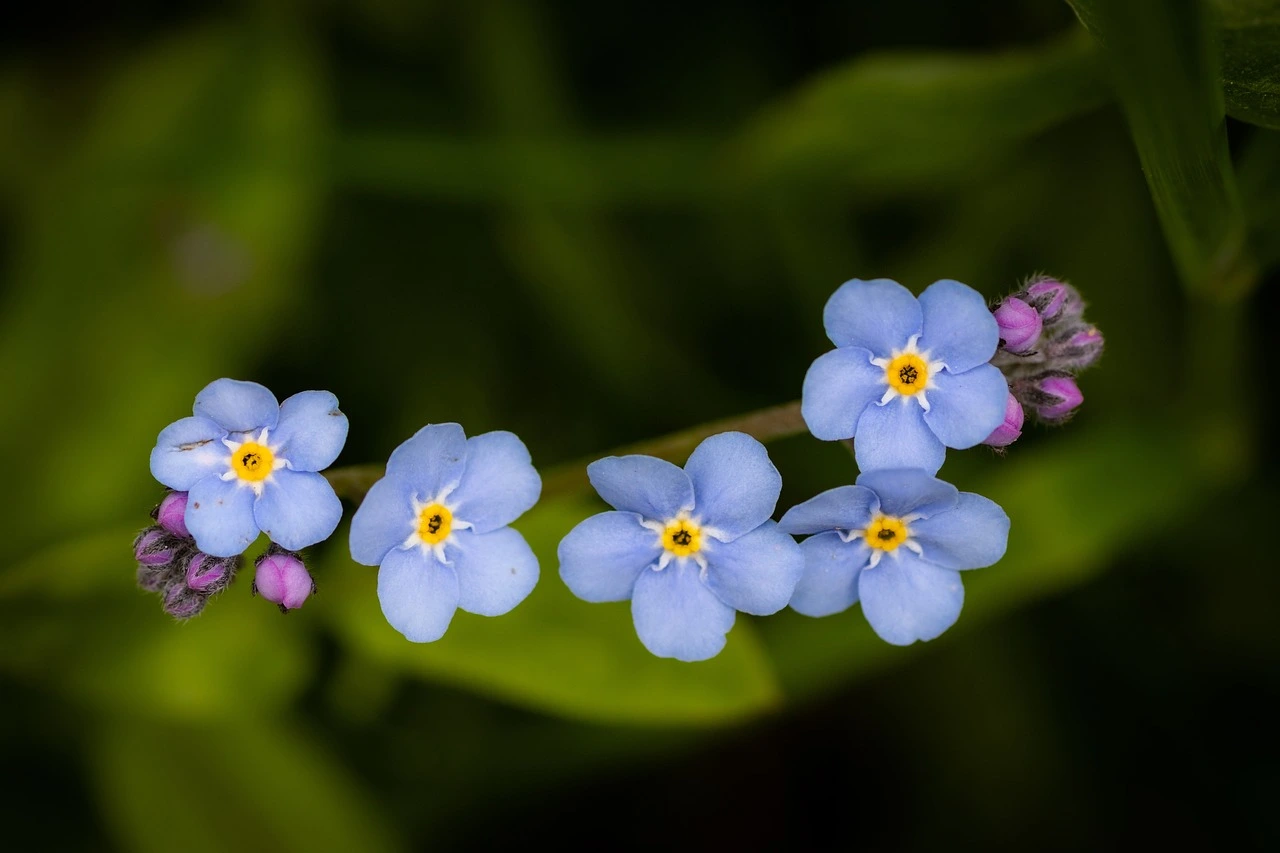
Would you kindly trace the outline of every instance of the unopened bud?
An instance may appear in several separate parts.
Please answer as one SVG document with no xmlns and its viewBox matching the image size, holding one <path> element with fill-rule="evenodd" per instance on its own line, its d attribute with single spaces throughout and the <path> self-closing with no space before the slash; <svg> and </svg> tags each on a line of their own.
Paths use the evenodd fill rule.
<svg viewBox="0 0 1280 853">
<path fill-rule="evenodd" d="M 185 512 L 187 505 L 188 493 L 175 491 L 167 493 L 157 508 L 153 516 L 160 526 L 174 535 L 185 538 L 190 538 L 190 534 L 185 522 Z"/>
<path fill-rule="evenodd" d="M 1037 408 L 1037 414 L 1042 420 L 1053 421 L 1065 419 L 1083 402 L 1083 396 L 1074 379 L 1068 375 L 1055 375 L 1044 377 L 1036 386 L 1042 401 Z"/>
<path fill-rule="evenodd" d="M 229 585 L 239 564 L 239 558 L 216 558 L 198 551 L 187 564 L 185 575 L 185 583 L 188 589 L 212 595 L 222 591 Z"/>
<path fill-rule="evenodd" d="M 171 616 L 176 619 L 183 620 L 197 616 L 203 609 L 209 597 L 203 593 L 189 589 L 184 584 L 175 584 L 167 589 L 164 594 L 163 608 Z"/>
<path fill-rule="evenodd" d="M 1027 287 L 1025 300 L 1038 311 L 1046 323 L 1054 321 L 1064 314 L 1079 314 L 1083 309 L 1083 303 L 1078 293 L 1069 285 L 1056 279 L 1046 278 L 1034 282 Z"/>
<path fill-rule="evenodd" d="M 1007 350 L 1016 353 L 1022 353 L 1031 350 L 1039 338 L 1042 330 L 1043 322 L 1039 312 L 1025 301 L 1010 295 L 993 312 L 998 325 L 1000 338 Z"/>
<path fill-rule="evenodd" d="M 142 531 L 135 540 L 134 545 L 135 558 L 140 565 L 150 567 L 158 567 L 165 566 L 175 561 L 181 554 L 183 547 L 181 541 L 159 526 L 152 526 Z"/>
<path fill-rule="evenodd" d="M 1024 412 L 1022 406 L 1013 394 L 1009 393 L 1006 404 L 1006 410 L 1004 420 L 983 443 L 990 446 L 1001 448 L 1010 445 L 1020 437 L 1024 421 Z"/>
<path fill-rule="evenodd" d="M 1086 368 L 1093 364 L 1102 353 L 1104 346 L 1104 339 L 1097 327 L 1087 326 L 1054 341 L 1050 348 L 1050 361 L 1056 367 L 1063 370 L 1076 371 Z"/>
<path fill-rule="evenodd" d="M 279 606 L 282 612 L 299 608 L 315 590 L 314 582 L 298 554 L 273 546 L 256 561 L 253 591 Z"/>
</svg>

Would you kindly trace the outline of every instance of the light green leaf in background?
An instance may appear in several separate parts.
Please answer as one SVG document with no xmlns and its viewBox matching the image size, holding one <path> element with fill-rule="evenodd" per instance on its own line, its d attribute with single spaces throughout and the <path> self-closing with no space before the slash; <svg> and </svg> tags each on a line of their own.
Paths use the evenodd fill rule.
<svg viewBox="0 0 1280 853">
<path fill-rule="evenodd" d="M 692 664 L 654 657 L 638 642 L 627 603 L 591 604 L 575 599 L 559 579 L 556 549 L 559 539 L 594 509 L 580 503 L 550 502 L 540 505 L 516 523 L 538 556 L 542 575 L 532 595 L 507 615 L 488 619 L 459 611 L 444 638 L 432 644 L 412 644 L 387 624 L 376 598 L 376 568 L 361 567 L 336 550 L 318 578 L 327 612 L 350 652 L 409 676 L 454 683 L 525 706 L 589 720 L 668 726 L 702 725 L 743 719 L 775 707 L 779 699 L 776 682 L 750 619 L 740 615 L 721 654 L 710 661 Z"/>
<path fill-rule="evenodd" d="M 1280 0 L 1215 0 L 1220 19 L 1223 56 L 1222 72 L 1227 111 L 1233 118 L 1280 130 Z"/>
<path fill-rule="evenodd" d="M 963 573 L 967 599 L 957 625 L 940 642 L 950 642 L 981 622 L 1088 581 L 1121 553 L 1171 533 L 1169 526 L 1190 510 L 1204 507 L 1209 496 L 1246 476 L 1248 439 L 1232 424 L 1215 424 L 1198 431 L 1168 431 L 1157 423 L 1147 422 L 1056 436 L 1054 442 L 1028 454 L 1015 446 L 994 477 L 964 488 L 987 496 L 1005 508 L 1012 521 L 1007 555 L 993 567 Z M 930 644 L 919 644 L 903 649 L 888 645 L 874 635 L 856 605 L 846 612 L 816 620 L 788 611 L 764 623 L 765 641 L 788 695 L 802 697 L 829 690 L 834 680 L 848 681 L 877 669 L 901 663 Z"/>
<path fill-rule="evenodd" d="M 0 410 L 0 454 L 36 465 L 40 476 L 24 476 L 24 498 L 5 514 L 0 556 L 25 553 L 46 543 L 124 519 L 132 503 L 156 488 L 147 470 L 147 454 L 160 428 L 188 413 L 195 394 L 206 382 L 243 368 L 263 349 L 271 330 L 287 320 L 318 207 L 321 185 L 315 157 L 326 127 L 322 99 L 308 46 L 292 33 L 206 29 L 175 36 L 141 52 L 92 89 L 82 130 L 61 148 L 20 153 L 43 158 L 18 169 L 20 180 L 12 181 L 13 250 L 0 317 L 0 375 L 6 398 Z M 0 109 L 39 140 L 43 93 L 38 89 L 4 97 Z M 35 76 L 5 84 L 37 86 Z"/>
<path fill-rule="evenodd" d="M 1251 287 L 1257 274 L 1245 250 L 1246 225 L 1227 146 L 1216 31 L 1205 0 L 1068 0 L 1085 27 L 1099 42 L 1131 131 L 1164 232 L 1184 284 L 1193 292 L 1231 299 Z"/>
<path fill-rule="evenodd" d="M 1076 33 L 1039 48 L 983 55 L 894 53 L 862 57 L 824 73 L 760 116 L 741 141 L 741 163 L 752 177 L 768 182 L 805 183 L 843 187 L 850 185 L 892 190 L 971 180 L 973 172 L 998 166 L 1013 148 L 1075 116 L 1099 107 L 1109 99 L 1093 47 Z"/>
<path fill-rule="evenodd" d="M 326 748 L 302 727 L 287 720 L 207 728 L 106 719 L 91 740 L 89 757 L 103 813 L 120 849 L 148 853 L 211 853 L 265 851 L 280 853 L 336 850 L 382 853 L 402 848 L 369 796 Z"/>
</svg>

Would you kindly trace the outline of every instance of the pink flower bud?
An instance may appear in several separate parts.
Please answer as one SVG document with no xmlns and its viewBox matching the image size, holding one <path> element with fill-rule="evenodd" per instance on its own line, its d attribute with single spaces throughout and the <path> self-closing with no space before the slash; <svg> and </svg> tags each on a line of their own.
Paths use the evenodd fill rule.
<svg viewBox="0 0 1280 853">
<path fill-rule="evenodd" d="M 257 560 L 255 567 L 254 592 L 277 604 L 283 612 L 300 607 L 314 590 L 314 583 L 304 564 L 297 554 L 288 551 L 272 549 Z"/>
<path fill-rule="evenodd" d="M 195 616 L 202 611 L 207 601 L 208 597 L 203 593 L 188 589 L 184 585 L 176 584 L 167 589 L 164 594 L 164 610 L 175 619 L 184 620 Z"/>
<path fill-rule="evenodd" d="M 1050 350 L 1050 360 L 1057 369 L 1076 371 L 1086 368 L 1093 364 L 1101 354 L 1104 346 L 1103 336 L 1097 328 L 1091 326 L 1077 331 L 1062 339 L 1056 340 Z"/>
<path fill-rule="evenodd" d="M 1047 421 L 1061 420 L 1069 416 L 1083 401 L 1083 396 L 1074 379 L 1069 376 L 1054 376 L 1045 377 L 1038 385 L 1038 391 L 1049 399 L 1038 408 L 1037 413 L 1040 418 Z"/>
<path fill-rule="evenodd" d="M 174 561 L 181 551 L 180 545 L 171 534 L 159 527 L 153 526 L 143 530 L 135 540 L 134 545 L 134 551 L 137 562 L 143 566 L 150 567 L 158 567 L 166 565 Z"/>
<path fill-rule="evenodd" d="M 983 443 L 995 447 L 1005 447 L 1011 444 L 1020 437 L 1024 421 L 1024 412 L 1021 405 L 1011 392 L 1007 398 L 1005 415 L 1004 420 Z"/>
<path fill-rule="evenodd" d="M 185 522 L 185 512 L 187 505 L 188 493 L 175 491 L 167 494 L 156 509 L 155 517 L 159 525 L 174 535 L 185 538 L 190 538 L 190 534 Z"/>
<path fill-rule="evenodd" d="M 1044 321 L 1053 321 L 1065 312 L 1069 314 L 1079 314 L 1084 308 L 1078 293 L 1069 285 L 1054 279 L 1042 279 L 1031 284 L 1026 290 L 1027 302 L 1037 309 Z"/>
<path fill-rule="evenodd" d="M 1039 338 L 1042 330 L 1043 322 L 1039 312 L 1026 302 L 1016 297 L 1009 296 L 993 312 L 998 325 L 1000 338 L 1008 350 L 1017 353 L 1030 351 Z"/>
<path fill-rule="evenodd" d="M 198 551 L 186 566 L 185 580 L 187 588 L 196 591 L 211 595 L 221 591 L 229 585 L 238 563 L 238 558 L 216 558 Z"/>
</svg>

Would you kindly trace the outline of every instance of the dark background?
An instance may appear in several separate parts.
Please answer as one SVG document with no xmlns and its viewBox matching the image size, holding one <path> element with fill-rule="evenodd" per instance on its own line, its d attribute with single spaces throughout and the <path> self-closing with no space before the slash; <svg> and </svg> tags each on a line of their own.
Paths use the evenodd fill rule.
<svg viewBox="0 0 1280 853">
<path fill-rule="evenodd" d="M 1127 848 L 1136 845 L 1271 848 L 1279 841 L 1279 578 L 1274 557 L 1273 326 L 1280 217 L 1280 132 L 1234 102 L 1232 35 L 1195 3 L 1135 3 L 1137 51 L 1148 77 L 1095 46 L 1065 2 L 879 3 L 374 3 L 102 4 L 74 10 L 43 7 L 0 32 L 0 455 L 6 475 L 0 539 L 0 828 L 6 849 L 178 850 L 463 849 L 544 842 L 575 847 Z M 1001 502 L 1013 520 L 1008 558 L 967 578 L 961 621 L 938 641 L 898 650 L 875 639 L 857 609 L 825 619 L 740 617 L 720 658 L 697 666 L 651 658 L 636 641 L 626 605 L 588 605 L 569 596 L 556 575 L 555 542 L 597 506 L 590 494 L 553 495 L 518 523 L 542 558 L 542 581 L 526 603 L 498 620 L 459 614 L 444 639 L 427 647 L 406 643 L 377 612 L 373 571 L 350 563 L 341 531 L 310 555 L 320 593 L 287 617 L 249 595 L 250 569 L 196 620 L 176 625 L 134 584 L 129 542 L 160 495 L 145 462 L 156 435 L 219 375 L 258 380 L 283 397 L 310 387 L 335 391 L 353 426 L 339 465 L 378 463 L 423 423 L 456 420 L 470 433 L 513 429 L 542 468 L 797 397 L 806 366 L 825 349 L 821 305 L 846 278 L 893 277 L 917 292 L 937 278 L 959 278 L 995 300 L 1041 270 L 1073 281 L 1109 344 L 1101 365 L 1080 379 L 1087 403 L 1066 428 L 1031 426 L 1007 454 L 952 451 L 941 476 Z M 847 450 L 802 436 L 769 445 L 786 482 L 779 510 L 857 476 Z M 1207 160 L 1174 172 L 1171 206 L 1159 182 L 1197 116 L 1223 149 L 1227 187 L 1216 205 L 1194 194 Z M 1170 48 L 1168 31 L 1209 46 L 1202 66 Z"/>
</svg>

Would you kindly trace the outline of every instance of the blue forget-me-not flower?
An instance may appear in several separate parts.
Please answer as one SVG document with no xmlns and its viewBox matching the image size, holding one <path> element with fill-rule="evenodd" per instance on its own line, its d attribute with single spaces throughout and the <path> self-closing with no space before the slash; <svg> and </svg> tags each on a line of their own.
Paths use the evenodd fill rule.
<svg viewBox="0 0 1280 853">
<path fill-rule="evenodd" d="M 983 442 L 1003 421 L 1009 387 L 999 369 L 989 364 L 999 341 L 998 325 L 980 293 L 952 279 L 935 282 L 917 298 L 901 284 L 885 279 L 853 280 L 843 284 L 831 297 L 824 309 L 824 326 L 836 349 L 817 358 L 804 378 L 801 413 L 812 434 L 822 440 L 854 439 L 855 459 L 862 470 L 909 467 L 935 473 L 942 465 L 946 448 L 968 448 Z"/>
<path fill-rule="evenodd" d="M 813 534 L 799 544 L 805 556 L 805 571 L 789 604 L 800 613 L 816 617 L 838 613 L 861 600 L 864 615 L 879 637 L 898 646 L 935 638 L 957 621 L 965 597 L 959 570 L 991 566 L 1005 554 L 1010 519 L 998 505 L 983 496 L 963 492 L 917 468 L 863 472 L 854 485 L 834 488 L 788 510 L 778 525 L 791 535 Z"/>
<path fill-rule="evenodd" d="M 350 534 L 350 553 L 357 563 L 379 567 L 377 592 L 387 622 L 412 642 L 430 642 L 443 637 L 457 608 L 487 617 L 505 614 L 526 598 L 540 577 L 537 559 L 521 534 L 508 526 L 538 501 L 542 483 L 524 444 L 511 432 L 495 431 L 467 438 L 460 424 L 450 423 L 425 426 L 390 454 L 385 476 L 374 484 L 353 518 Z"/>
<path fill-rule="evenodd" d="M 340 502 L 327 480 L 319 472 L 332 464 L 345 444 L 349 423 L 332 392 L 306 391 L 293 395 L 280 404 L 268 389 L 257 383 L 222 378 L 209 384 L 196 397 L 193 416 L 178 420 L 161 431 L 149 460 L 153 476 L 169 488 L 190 493 L 183 519 L 199 550 L 216 558 L 240 555 L 262 531 L 279 546 L 296 551 L 330 537 L 343 514 Z"/>
<path fill-rule="evenodd" d="M 787 606 L 805 565 L 798 545 L 771 520 L 781 488 L 781 477 L 760 441 L 737 431 L 708 437 L 693 451 L 684 468 L 645 454 L 605 458 L 588 465 L 589 480 L 603 499 L 616 509 L 584 519 L 559 543 L 560 576 L 575 595 L 589 602 L 631 601 L 634 624 L 641 642 L 655 655 L 689 661 L 710 659 L 723 648 L 738 611 L 765 616 Z"/>
</svg>

